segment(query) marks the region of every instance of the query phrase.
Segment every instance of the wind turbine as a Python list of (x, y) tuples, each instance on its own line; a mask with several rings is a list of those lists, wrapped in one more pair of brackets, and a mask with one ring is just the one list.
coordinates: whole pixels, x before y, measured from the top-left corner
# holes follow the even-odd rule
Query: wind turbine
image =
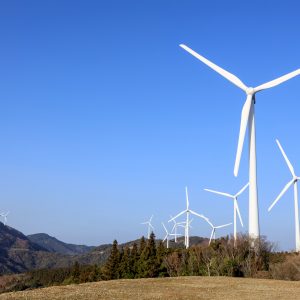
[(9, 213), (9, 211), (6, 213), (1, 213), (0, 215), (4, 218), (4, 222), (3, 222), (5, 226), (7, 223), (7, 217)]
[(209, 189), (203, 189), (206, 191), (220, 195), (233, 199), (233, 203), (234, 219), (234, 241), (236, 242), (237, 236), (237, 232), (236, 215), (238, 214), (239, 219), (242, 226), (243, 228), (243, 223), (239, 209), (237, 200), (238, 198), (245, 190), (249, 185), (249, 183), (247, 183), (239, 192), (234, 195)]
[(186, 222), (181, 222), (177, 223), (175, 219), (172, 219), (174, 217), (170, 216), (171, 218), (174, 223), (173, 227), (172, 228), (171, 233), (173, 233), (174, 231), (175, 237), (175, 243), (177, 243), (177, 228), (180, 227), (186, 227), (181, 224), (185, 223)]
[(176, 239), (177, 235), (178, 235), (180, 234), (175, 234), (169, 233), (163, 222), (162, 223), (162, 224), (166, 232), (166, 236), (164, 237), (163, 242), (166, 241), (167, 241), (167, 248), (169, 248), (169, 237), (171, 236), (175, 236)]
[(189, 206), (188, 191), (186, 186), (186, 209), (178, 214), (167, 222), (170, 222), (176, 219), (180, 216), (186, 213), (186, 223), (185, 228), (186, 244), (186, 248), (189, 248), (189, 221), (190, 213), (201, 218), (206, 218), (202, 215), (197, 213), (192, 210), (190, 210)]
[(218, 229), (232, 225), (232, 223), (228, 223), (223, 225), (215, 226), (214, 226), (208, 218), (205, 218), (205, 219), (207, 222), (212, 228), (211, 234), (210, 236), (209, 244), (210, 246), (211, 242), (213, 238), (215, 241), (216, 237), (216, 229)]
[(299, 222), (298, 201), (298, 180), (300, 180), (300, 177), (296, 176), (294, 169), (292, 165), (282, 147), (279, 141), (279, 140), (276, 139), (277, 144), (285, 160), (292, 175), (292, 180), (289, 181), (275, 200), (268, 209), (269, 213), (273, 207), (281, 198), (293, 184), (294, 188), (294, 195), (295, 225), (295, 230), (296, 250), (298, 252), (300, 252), (300, 238), (299, 234), (300, 234), (299, 226)]
[(148, 234), (147, 238), (149, 239), (150, 238), (151, 230), (151, 229), (154, 230), (154, 228), (151, 223), (153, 216), (153, 214), (150, 219), (147, 221), (140, 224), (147, 225), (148, 225)]
[(180, 46), (181, 47), (195, 57), (245, 92), (247, 96), (245, 103), (242, 110), (240, 128), (237, 150), (234, 171), (234, 175), (237, 176), (238, 174), (242, 151), (247, 127), (249, 130), (249, 200), (249, 236), (252, 238), (258, 238), (260, 234), (259, 225), (258, 200), (257, 185), (256, 158), (256, 144), (255, 121), (255, 95), (260, 91), (274, 87), (300, 74), (300, 68), (294, 71), (269, 82), (265, 83), (254, 88), (246, 86), (239, 78), (218, 66), (196, 52), (182, 43)]

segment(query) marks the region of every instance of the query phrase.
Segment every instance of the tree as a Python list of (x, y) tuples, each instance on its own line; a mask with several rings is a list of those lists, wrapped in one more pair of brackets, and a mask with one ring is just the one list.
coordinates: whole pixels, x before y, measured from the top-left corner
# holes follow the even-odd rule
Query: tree
[(140, 255), (138, 270), (139, 277), (157, 277), (158, 273), (158, 266), (156, 258), (156, 253), (155, 236), (153, 232), (152, 232), (149, 239), (148, 239), (146, 247), (143, 250)]
[(129, 254), (130, 256), (130, 251), (128, 247), (126, 247), (123, 252), (123, 254), (120, 263), (120, 277), (123, 278), (133, 278), (133, 275), (131, 271), (130, 264), (130, 259)]
[(104, 272), (104, 278), (108, 280), (114, 279), (118, 279), (119, 277), (119, 269), (120, 257), (120, 253), (118, 249), (118, 244), (116, 240), (114, 240), (111, 252), (106, 264), (105, 263)]

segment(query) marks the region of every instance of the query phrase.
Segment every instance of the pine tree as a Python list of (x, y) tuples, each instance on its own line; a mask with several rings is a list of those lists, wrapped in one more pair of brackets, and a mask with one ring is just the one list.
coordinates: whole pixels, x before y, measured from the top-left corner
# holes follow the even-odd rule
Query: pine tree
[(146, 246), (144, 248), (140, 255), (138, 266), (138, 277), (156, 277), (158, 273), (156, 255), (155, 234), (152, 232)]
[(166, 254), (166, 249), (163, 244), (161, 240), (157, 248), (156, 255), (158, 271), (158, 276), (160, 277), (164, 277), (168, 276), (167, 269), (164, 263), (164, 259), (165, 259), (167, 252)]
[(111, 253), (104, 268), (104, 275), (105, 279), (109, 280), (114, 279), (118, 279), (119, 277), (119, 269), (120, 257), (120, 253), (118, 249), (118, 244), (116, 240), (114, 240), (112, 248)]
[(130, 259), (129, 257), (130, 251), (128, 247), (126, 247), (123, 252), (123, 255), (120, 262), (120, 278), (133, 278), (133, 275), (131, 271), (130, 264)]
[(144, 237), (143, 235), (140, 241), (139, 253), (137, 254), (141, 255), (144, 250), (146, 246), (146, 242)]
[(138, 248), (136, 243), (134, 243), (130, 252), (129, 261), (130, 271), (133, 277), (131, 278), (136, 278), (138, 273), (138, 263), (139, 257)]
[(80, 273), (80, 267), (78, 262), (77, 260), (74, 264), (72, 272), (72, 281), (75, 283), (79, 283)]

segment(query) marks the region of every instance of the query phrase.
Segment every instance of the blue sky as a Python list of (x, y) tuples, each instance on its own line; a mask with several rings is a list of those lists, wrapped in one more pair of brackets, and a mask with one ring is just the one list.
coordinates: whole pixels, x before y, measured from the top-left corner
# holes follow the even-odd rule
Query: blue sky
[[(239, 178), (232, 176), (237, 142), (241, 110), (245, 100), (244, 93), (177, 46), (184, 43), (242, 79), (248, 85), (255, 86), (300, 68), (300, 20), (298, 16), (300, 5), (297, 1), (263, 1), (250, 1), (92, 1), (11, 1), (0, 3), (0, 102), (0, 200), (2, 210), (10, 210), (9, 224), (27, 234), (45, 232), (67, 242), (95, 245), (110, 242), (116, 238), (121, 242), (136, 238), (146, 233), (146, 228), (139, 224), (154, 214), (153, 224), (158, 238), (164, 234), (160, 223), (185, 208), (184, 187), (189, 186), (191, 208), (206, 215), (216, 224), (232, 222), (232, 204), (229, 200), (203, 192), (206, 187), (234, 193), (247, 182), (247, 151), (244, 151)], [(299, 139), (300, 77), (258, 94), (256, 108), (259, 199), (261, 232), (283, 249), (292, 249), (294, 245), (294, 218), (292, 190), (268, 213), (267, 208), (291, 177), (274, 139), (279, 138), (295, 168), (300, 173)], [(248, 201), (246, 192), (240, 199), (240, 208), (246, 226), (239, 230), (248, 231)], [(208, 236), (210, 232), (208, 225), (195, 219), (192, 231), (194, 235)], [(233, 232), (231, 228), (222, 230), (223, 234)]]

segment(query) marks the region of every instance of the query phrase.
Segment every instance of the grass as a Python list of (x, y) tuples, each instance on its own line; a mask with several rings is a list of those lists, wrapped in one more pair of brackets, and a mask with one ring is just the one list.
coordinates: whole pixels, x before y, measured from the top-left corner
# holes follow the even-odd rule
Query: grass
[(140, 300), (153, 299), (170, 299), (174, 300), (185, 299), (264, 299), (264, 300), (271, 299), (300, 299), (300, 282), (270, 280), (266, 279), (252, 279), (221, 277), (177, 277), (175, 278), (167, 278), (124, 280), (104, 281), (92, 283), (87, 283), (78, 285), (60, 286), (39, 289), (28, 291), (9, 293), (0, 295), (0, 300), (5, 299), (77, 299), (87, 299), (91, 300), (98, 299), (112, 300), (127, 299), (136, 299)]

